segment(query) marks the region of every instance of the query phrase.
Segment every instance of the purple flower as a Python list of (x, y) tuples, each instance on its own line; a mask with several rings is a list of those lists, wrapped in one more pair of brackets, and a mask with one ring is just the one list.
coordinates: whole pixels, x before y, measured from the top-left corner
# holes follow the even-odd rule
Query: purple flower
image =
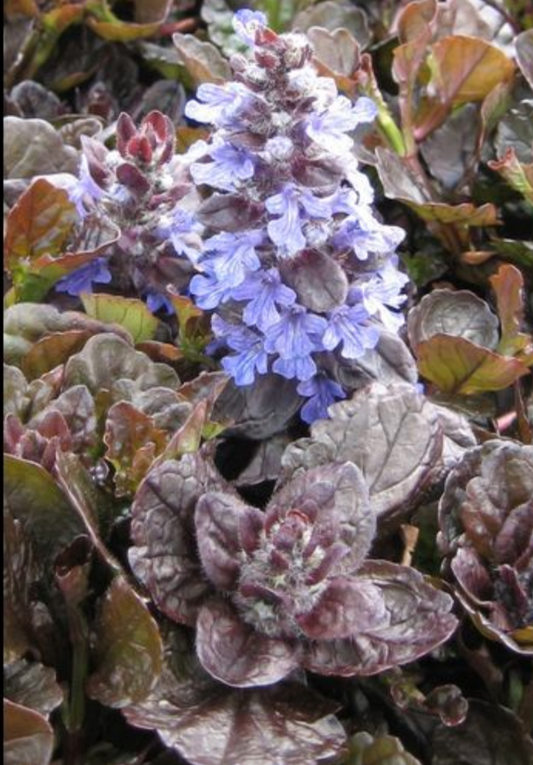
[(171, 300), (165, 295), (159, 292), (149, 290), (144, 294), (147, 306), (152, 313), (155, 313), (159, 310), (163, 310), (169, 315), (175, 314), (174, 308)]
[(190, 168), (191, 175), (197, 184), (207, 184), (213, 187), (233, 192), (239, 181), (246, 181), (254, 175), (254, 163), (246, 150), (234, 147), (231, 143), (222, 143), (209, 152), (213, 160), (212, 162), (192, 164)]
[(288, 379), (296, 379), (304, 381), (315, 375), (317, 371), (317, 367), (315, 362), (310, 355), (301, 355), (285, 359), (278, 358), (274, 362), (273, 367), (273, 371), (282, 376)]
[(340, 385), (332, 380), (323, 373), (319, 373), (308, 380), (299, 383), (297, 390), (300, 394), (310, 398), (301, 409), (300, 416), (306, 423), (310, 424), (318, 419), (325, 419), (328, 415), (328, 407), (337, 400), (346, 398), (346, 394)]
[(216, 308), (220, 303), (224, 303), (231, 298), (232, 286), (224, 282), (220, 282), (218, 278), (213, 272), (207, 275), (199, 274), (193, 277), (189, 287), (191, 294), (195, 296), (197, 305), (204, 310), (208, 310)]
[(331, 154), (339, 156), (349, 151), (354, 141), (349, 137), (345, 133), (354, 130), (357, 125), (364, 122), (371, 122), (377, 114), (377, 107), (369, 98), (360, 97), (355, 105), (347, 98), (343, 96), (338, 96), (323, 112), (311, 114), (306, 129), (307, 135), (316, 143)]
[(233, 28), (240, 39), (248, 45), (252, 47), (255, 43), (256, 32), (260, 29), (264, 28), (267, 24), (267, 18), (265, 14), (259, 11), (254, 11), (247, 9), (242, 9), (235, 14), (232, 21)]
[(280, 250), (281, 257), (294, 255), (305, 247), (306, 240), (302, 230), (303, 223), (306, 219), (321, 218), (328, 218), (331, 214), (331, 204), (327, 199), (317, 198), (307, 189), (301, 189), (291, 183), (286, 185), (281, 192), (268, 198), (265, 203), (267, 210), (271, 213), (280, 217), (268, 223), (268, 233), (272, 241), (277, 245)]
[(155, 232), (162, 239), (170, 239), (177, 255), (188, 257), (191, 262), (196, 264), (202, 252), (202, 242), (199, 234), (200, 230), (200, 226), (196, 223), (193, 214), (177, 205), (169, 214), (161, 218)]
[(233, 291), (232, 295), (235, 300), (249, 300), (243, 312), (243, 318), (246, 324), (256, 326), (264, 331), (280, 320), (280, 313), (277, 306), (290, 306), (296, 301), (296, 293), (291, 289), (282, 283), (281, 278), (277, 269), (273, 268), (268, 270), (249, 274), (244, 282)]
[(367, 281), (360, 284), (350, 290), (349, 300), (354, 302), (360, 300), (370, 316), (377, 317), (388, 330), (396, 333), (404, 323), (404, 316), (390, 309), (398, 309), (405, 301), (407, 296), (400, 294), (401, 290), (410, 279), (396, 268), (398, 257), (394, 256), (384, 267)]
[(322, 341), (324, 348), (331, 351), (342, 343), (341, 356), (347, 359), (357, 359), (364, 355), (366, 349), (374, 348), (379, 340), (379, 332), (377, 328), (366, 324), (369, 314), (363, 305), (359, 304), (351, 307), (344, 305), (330, 312), (327, 330), (324, 334)]
[(82, 266), (58, 281), (55, 286), (56, 291), (61, 292), (65, 292), (72, 296), (77, 296), (83, 292), (87, 292), (92, 293), (93, 289), (92, 284), (93, 282), (106, 284), (111, 282), (112, 276), (107, 266), (107, 258), (97, 258)]
[(87, 208), (87, 204), (100, 200), (105, 193), (96, 183), (90, 174), (87, 157), (82, 154), (78, 177), (68, 173), (62, 173), (52, 174), (45, 176), (36, 176), (44, 178), (55, 186), (66, 191), (71, 202), (75, 205), (77, 213), (81, 219), (85, 218), (88, 212)]
[(359, 260), (366, 261), (370, 254), (387, 254), (393, 252), (405, 236), (405, 232), (399, 227), (382, 225), (374, 217), (370, 208), (361, 207), (356, 216), (345, 219), (332, 239), (333, 246), (338, 250), (352, 249)]
[(237, 116), (244, 103), (252, 97), (251, 93), (243, 84), (232, 82), (222, 86), (209, 83), (204, 83), (199, 86), (197, 93), (198, 101), (192, 100), (187, 103), (185, 110), (186, 116), (198, 122), (212, 123), (220, 127), (231, 127), (235, 125)]
[(249, 272), (253, 272), (260, 268), (261, 262), (256, 252), (256, 248), (264, 242), (265, 236), (262, 230), (250, 230), (234, 234), (226, 232), (216, 235), (205, 241), (205, 245), (208, 252), (207, 258), (200, 264), (214, 275), (228, 287), (236, 287), (242, 283)]
[(299, 305), (293, 305), (284, 309), (279, 321), (267, 329), (267, 336), (265, 340), (265, 348), (272, 353), (277, 353), (284, 359), (291, 359), (300, 356), (305, 356), (314, 351), (323, 349), (321, 340), (328, 323), (324, 318), (308, 312), (305, 308)]
[(256, 370), (260, 375), (266, 373), (268, 369), (268, 357), (263, 346), (263, 338), (251, 329), (242, 325), (235, 325), (225, 321), (219, 316), (215, 314), (212, 320), (212, 327), (216, 335), (224, 339), (225, 343), (233, 350), (239, 351), (234, 355), (226, 355), (221, 362), (223, 367), (234, 379), (236, 385), (241, 386), (249, 385), (254, 382)]

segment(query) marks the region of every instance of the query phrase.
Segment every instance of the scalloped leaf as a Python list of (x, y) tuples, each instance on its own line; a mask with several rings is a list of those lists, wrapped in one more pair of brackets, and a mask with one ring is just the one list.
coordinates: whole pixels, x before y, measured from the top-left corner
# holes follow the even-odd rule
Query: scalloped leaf
[(159, 628), (142, 599), (127, 583), (123, 577), (116, 577), (102, 600), (97, 623), (96, 668), (87, 681), (87, 693), (92, 698), (107, 706), (118, 708), (137, 703), (145, 699), (158, 681), (162, 669), (163, 649)]
[(416, 349), (420, 374), (433, 383), (444, 393), (466, 395), (502, 390), (512, 385), (515, 381), (529, 372), (528, 368), (519, 360), (496, 353), (486, 348), (477, 345), (464, 338), (438, 334), (418, 344)]
[(38, 662), (28, 662), (25, 658), (4, 667), (4, 689), (5, 695), (10, 701), (29, 708), (43, 715), (48, 715), (61, 704), (64, 698), (64, 693), (57, 681), (55, 670)]

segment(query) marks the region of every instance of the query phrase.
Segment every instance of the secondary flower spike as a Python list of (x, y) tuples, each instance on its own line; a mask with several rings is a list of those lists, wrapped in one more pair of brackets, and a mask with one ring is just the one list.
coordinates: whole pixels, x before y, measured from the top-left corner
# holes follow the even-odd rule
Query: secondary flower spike
[(374, 190), (354, 159), (351, 133), (359, 124), (371, 122), (378, 112), (372, 100), (362, 96), (354, 103), (338, 92), (333, 79), (319, 76), (312, 63), (312, 48), (304, 34), (277, 34), (268, 28), (264, 13), (244, 9), (234, 16), (234, 29), (251, 50), (251, 56), (235, 55), (230, 61), (236, 81), (223, 85), (203, 83), (185, 109), (188, 118), (213, 125), (211, 139), (193, 144), (186, 157), (192, 177), (203, 195), (210, 194), (197, 210), (197, 220), (204, 228), (203, 255), (191, 258), (200, 273), (191, 280), (190, 291), (200, 308), (216, 311), (211, 322), (218, 352), (225, 343), (226, 351), (221, 364), (238, 385), (250, 385), (257, 375), (269, 371), (294, 380), (300, 395), (310, 398), (300, 414), (307, 422), (326, 416), (328, 404), (347, 395), (340, 382), (331, 376), (334, 365), (322, 363), (332, 353), (340, 364), (355, 361), (377, 346), (382, 329), (397, 331), (404, 319), (398, 310), (405, 298), (400, 294), (408, 278), (398, 270), (395, 249), (404, 237), (403, 229), (381, 223), (373, 210)]

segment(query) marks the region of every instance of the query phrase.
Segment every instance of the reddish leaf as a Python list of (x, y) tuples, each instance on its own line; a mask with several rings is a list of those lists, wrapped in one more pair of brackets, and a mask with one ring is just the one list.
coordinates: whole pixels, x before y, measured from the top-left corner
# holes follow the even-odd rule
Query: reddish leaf
[(163, 648), (158, 626), (143, 601), (122, 577), (116, 577), (111, 585), (102, 602), (97, 631), (97, 668), (88, 680), (87, 691), (89, 696), (108, 706), (121, 707), (142, 701), (150, 692), (159, 678), (162, 668)]
[(38, 179), (23, 193), (8, 215), (5, 245), (5, 261), (7, 269), (13, 274), (42, 255), (57, 255), (61, 250), (77, 218), (75, 206), (70, 202), (66, 191), (57, 188), (44, 179)]
[(116, 471), (114, 478), (117, 496), (127, 496), (133, 494), (141, 481), (147, 473), (155, 459), (165, 448), (167, 441), (167, 436), (165, 432), (156, 428), (152, 418), (137, 409), (127, 401), (121, 401), (112, 406), (108, 413), (105, 427), (104, 442), (107, 446), (105, 456), (113, 465)]
[(54, 734), (52, 728), (44, 716), (33, 710), (4, 699), (4, 765), (48, 765), (51, 759), (54, 743)]
[(528, 374), (528, 368), (518, 360), (500, 355), (460, 337), (455, 337), (437, 334), (417, 346), (418, 365), (421, 375), (435, 384), (442, 392), (468, 395), (505, 389), (522, 376)]
[[(520, 330), (524, 315), (524, 297), (523, 292), (524, 282), (521, 272), (515, 267), (509, 264), (503, 264), (495, 275), (489, 279), (496, 296), (498, 312), (501, 324), (501, 338), (497, 349), (501, 354), (517, 355), (533, 342), (531, 336), (524, 334)], [(529, 360), (533, 363), (533, 358)]]
[(500, 174), (509, 184), (514, 189), (524, 196), (524, 197), (533, 207), (533, 164), (523, 164), (518, 159), (514, 147), (510, 146), (506, 151), (502, 158), (488, 162), (489, 167)]
[(67, 361), (70, 356), (81, 350), (85, 343), (94, 333), (90, 330), (73, 329), (65, 332), (58, 332), (46, 335), (36, 342), (22, 360), (21, 368), (28, 380), (37, 378)]

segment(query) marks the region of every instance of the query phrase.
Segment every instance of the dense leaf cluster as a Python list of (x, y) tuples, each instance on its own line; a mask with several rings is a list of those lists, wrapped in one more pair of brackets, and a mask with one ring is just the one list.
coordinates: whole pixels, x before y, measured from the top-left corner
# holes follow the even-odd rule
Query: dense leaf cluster
[(234, 2), (229, 0), (34, 2), (10, 0), (5, 4), (4, 593), (4, 758), (8, 765), (370, 765), (532, 765), (533, 675), (533, 241), (533, 19), (527, 2), (459, 0), (360, 3), (343, 0)]

